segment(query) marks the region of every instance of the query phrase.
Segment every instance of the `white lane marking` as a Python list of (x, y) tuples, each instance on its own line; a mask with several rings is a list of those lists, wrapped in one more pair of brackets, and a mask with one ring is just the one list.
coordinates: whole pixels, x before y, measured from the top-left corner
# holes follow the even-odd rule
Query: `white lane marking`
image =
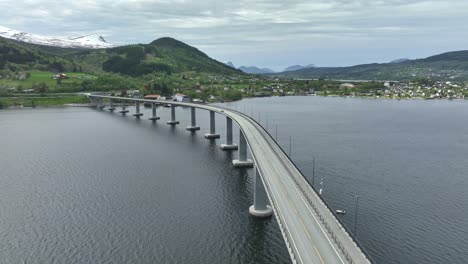
[[(308, 209), (310, 213), (320, 228), (322, 232), (325, 236), (329, 242), (336, 254), (342, 263), (344, 264), (344, 262), (340, 255), (333, 244), (324, 230), (322, 226), (317, 219), (311, 209), (307, 202), (304, 198), (302, 194), (297, 188), (294, 182), (293, 183), (290, 177), (284, 177), (287, 178), (301, 198)], [(277, 161), (285, 167), (283, 163), (279, 160), (279, 155), (274, 155)], [(269, 143), (267, 138), (260, 131), (260, 133), (265, 140)], [(270, 144), (268, 144), (272, 147), (275, 147)], [(286, 170), (285, 168), (286, 172), (288, 172), (287, 168)], [(278, 153), (275, 149), (276, 154)]]

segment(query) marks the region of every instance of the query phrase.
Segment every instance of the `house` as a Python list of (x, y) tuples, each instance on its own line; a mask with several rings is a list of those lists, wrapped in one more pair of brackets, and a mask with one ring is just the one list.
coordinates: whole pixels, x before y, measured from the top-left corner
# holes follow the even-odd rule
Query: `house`
[(175, 93), (174, 99), (175, 97), (175, 101), (180, 102), (191, 102), (191, 98), (188, 96), (183, 94), (177, 93), (176, 95)]
[(158, 94), (148, 94), (150, 95), (146, 95), (145, 94), (144, 99), (155, 100), (159, 100), (161, 96)]
[(53, 75), (53, 79), (55, 80), (60, 79), (68, 79), (68, 76), (66, 74), (62, 73), (59, 73), (61, 74)]
[[(148, 94), (150, 95), (146, 95), (145, 94), (144, 99), (151, 100), (158, 100), (162, 97), (158, 94)], [(144, 106), (147, 107), (153, 106), (152, 105), (152, 103), (148, 102), (144, 102)]]
[(344, 83), (340, 85), (340, 88), (343, 88), (341, 89), (346, 88), (353, 88), (356, 86), (354, 84), (348, 83)]

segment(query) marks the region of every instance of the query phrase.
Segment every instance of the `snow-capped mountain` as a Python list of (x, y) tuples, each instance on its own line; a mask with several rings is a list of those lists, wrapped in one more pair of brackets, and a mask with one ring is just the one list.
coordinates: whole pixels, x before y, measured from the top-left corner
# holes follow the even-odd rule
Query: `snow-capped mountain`
[(46, 36), (24, 32), (19, 31), (0, 26), (0, 37), (2, 37), (19, 41), (41, 45), (62, 47), (69, 48), (109, 48), (114, 46), (106, 41), (102, 36), (90, 35), (81, 36), (75, 37), (58, 37)]

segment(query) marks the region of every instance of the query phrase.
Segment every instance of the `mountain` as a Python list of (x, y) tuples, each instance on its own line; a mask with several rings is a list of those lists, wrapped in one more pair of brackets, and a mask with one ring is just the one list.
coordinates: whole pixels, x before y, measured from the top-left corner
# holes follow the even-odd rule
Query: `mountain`
[(70, 51), (68, 49), (43, 46), (21, 42), (0, 37), (0, 76), (2, 70), (13, 72), (28, 70), (33, 70), (57, 72), (74, 71), (80, 69), (84, 71), (96, 71), (100, 68), (94, 66), (82, 64), (62, 55)]
[(230, 61), (225, 63), (226, 65), (235, 69), (236, 69), (235, 65)]
[(424, 59), (408, 60), (395, 63), (380, 63), (366, 64), (347, 67), (322, 67), (310, 68), (293, 71), (271, 74), (271, 76), (293, 78), (316, 79), (360, 80), (410, 80), (418, 78), (429, 78), (435, 80), (456, 80), (461, 81), (468, 80), (468, 50), (462, 51), (449, 52), (429, 57)]
[(316, 66), (314, 64), (310, 64), (305, 66), (300, 65), (296, 65), (290, 66), (283, 70), (283, 72), (291, 71), (302, 70), (300, 69), (312, 68)]
[(242, 66), (238, 68), (238, 69), (246, 73), (253, 74), (261, 74), (274, 73), (274, 71), (268, 68), (259, 68), (255, 66)]
[(155, 73), (165, 73), (169, 74), (189, 71), (222, 74), (242, 74), (242, 72), (213, 59), (197, 49), (175, 39), (166, 37), (158, 39), (148, 44), (141, 44), (122, 46), (112, 48), (100, 49), (64, 48), (39, 45), (4, 38), (0, 37), (0, 70), (7, 69), (14, 72), (20, 70), (36, 70), (62, 72), (80, 70), (97, 73), (102, 72), (115, 73), (135, 77)]
[(90, 48), (94, 49), (99, 48), (106, 48), (113, 47), (115, 46), (109, 43), (101, 36), (92, 35), (88, 35), (73, 37), (58, 37), (46, 36), (24, 32), (0, 26), (0, 37), (11, 39), (24, 42), (42, 45), (59, 47), (68, 48)]
[(411, 59), (405, 58), (401, 58), (403, 59), (399, 59), (391, 61), (390, 63), (399, 63), (408, 61)]

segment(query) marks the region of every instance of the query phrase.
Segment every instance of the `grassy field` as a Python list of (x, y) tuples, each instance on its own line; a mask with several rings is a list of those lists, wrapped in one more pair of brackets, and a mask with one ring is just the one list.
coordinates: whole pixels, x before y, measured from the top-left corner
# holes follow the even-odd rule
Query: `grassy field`
[[(49, 87), (53, 87), (57, 84), (57, 80), (54, 80), (53, 77), (54, 73), (50, 72), (36, 71), (32, 71), (30, 76), (25, 80), (18, 80), (0, 79), (0, 86), (7, 87), (7, 88), (12, 87), (20, 87), (23, 89), (30, 89), (33, 85), (41, 83), (45, 83)], [(64, 83), (71, 83), (75, 82), (80, 83), (84, 80), (89, 79), (94, 79), (97, 77), (84, 73), (64, 73), (70, 78), (64, 79), (60, 82)]]
[(89, 99), (85, 96), (81, 95), (69, 95), (65, 96), (48, 96), (26, 97), (0, 97), (0, 108), (4, 108), (14, 106), (23, 106), (27, 107), (38, 106), (58, 106), (66, 104), (79, 103), (90, 103)]

